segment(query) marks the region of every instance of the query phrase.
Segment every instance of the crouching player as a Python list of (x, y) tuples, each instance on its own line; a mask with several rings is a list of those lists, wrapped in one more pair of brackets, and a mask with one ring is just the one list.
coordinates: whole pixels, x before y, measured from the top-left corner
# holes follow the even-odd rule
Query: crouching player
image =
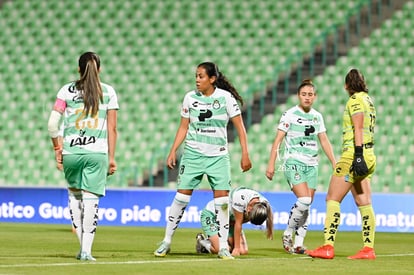
[[(267, 199), (255, 190), (243, 187), (239, 187), (230, 191), (230, 224), (228, 241), (229, 249), (233, 256), (238, 256), (248, 254), (248, 247), (246, 238), (242, 230), (242, 224), (249, 222), (255, 225), (262, 225), (266, 220), (266, 235), (268, 239), (273, 239), (273, 211)], [(204, 234), (202, 233), (197, 234), (196, 239), (197, 243), (196, 248), (197, 253), (208, 253), (217, 254), (219, 250), (219, 225), (216, 216), (214, 205), (214, 201), (212, 199), (201, 212), (201, 223)]]

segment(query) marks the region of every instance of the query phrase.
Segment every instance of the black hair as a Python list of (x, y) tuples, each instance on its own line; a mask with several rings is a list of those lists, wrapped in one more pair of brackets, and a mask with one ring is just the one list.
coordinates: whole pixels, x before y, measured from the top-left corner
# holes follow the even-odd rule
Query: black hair
[(364, 92), (368, 93), (368, 89), (366, 83), (365, 84), (365, 79), (363, 75), (359, 70), (355, 69), (351, 69), (345, 77), (345, 81), (346, 87), (348, 91), (351, 95), (357, 92)]
[(206, 73), (209, 77), (213, 77), (214, 76), (216, 77), (216, 81), (214, 83), (215, 86), (231, 93), (240, 103), (243, 106), (244, 102), (242, 98), (236, 89), (222, 72), (220, 72), (218, 67), (215, 63), (211, 62), (202, 62), (204, 63), (200, 63), (197, 67), (201, 67), (205, 69)]

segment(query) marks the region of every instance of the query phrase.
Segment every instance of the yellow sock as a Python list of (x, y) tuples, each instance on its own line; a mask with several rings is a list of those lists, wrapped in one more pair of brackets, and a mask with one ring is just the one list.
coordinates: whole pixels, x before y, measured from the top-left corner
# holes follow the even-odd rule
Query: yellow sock
[(375, 234), (376, 224), (374, 211), (372, 205), (368, 205), (359, 207), (359, 208), (362, 220), (362, 237), (364, 246), (366, 246), (372, 248), (374, 247)]
[(339, 224), (340, 224), (340, 203), (336, 201), (330, 200), (328, 202), (327, 200), (327, 205), (324, 232), (325, 245), (330, 245), (334, 246), (335, 239)]

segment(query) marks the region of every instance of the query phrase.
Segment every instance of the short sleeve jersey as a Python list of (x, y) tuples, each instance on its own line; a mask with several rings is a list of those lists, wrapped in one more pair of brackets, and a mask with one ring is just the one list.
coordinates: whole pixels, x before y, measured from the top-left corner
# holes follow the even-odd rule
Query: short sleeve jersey
[(113, 109), (119, 109), (117, 97), (116, 93), (112, 86), (102, 83), (101, 84), (103, 95), (103, 101), (99, 105), (99, 111), (95, 117), (87, 116), (83, 113), (84, 106), (83, 100), (75, 86), (74, 82), (62, 86), (58, 93), (56, 98), (66, 102), (66, 107), (64, 111), (63, 134), (63, 154), (71, 154), (108, 153), (107, 130), (107, 111)]
[(230, 193), (230, 198), (231, 212), (233, 209), (239, 212), (244, 213), (247, 209), (247, 207), (250, 201), (254, 198), (259, 198), (259, 201), (262, 202), (267, 201), (266, 198), (256, 191), (248, 188), (242, 187), (238, 187), (240, 188), (233, 189)]
[(326, 132), (324, 121), (322, 115), (313, 108), (308, 112), (305, 112), (297, 106), (294, 106), (284, 113), (283, 114), (279, 122), (278, 129), (286, 133), (285, 140), (285, 151), (284, 158), (285, 160), (294, 159), (310, 166), (318, 166), (318, 146), (317, 135), (320, 133)]
[(185, 143), (185, 150), (191, 151), (192, 153), (207, 156), (218, 156), (228, 154), (227, 127), (229, 119), (241, 114), (241, 111), (237, 102), (233, 95), (229, 92), (218, 88), (216, 88), (213, 94), (207, 97), (198, 91), (192, 91), (187, 93), (184, 98), (181, 110), (181, 116), (185, 118), (189, 118), (190, 121)]
[(345, 151), (353, 153), (354, 149), (354, 130), (352, 122), (352, 116), (358, 113), (364, 113), (363, 132), (363, 143), (365, 144), (374, 143), (374, 131), (376, 119), (376, 111), (372, 100), (369, 95), (365, 92), (357, 92), (349, 98), (344, 111), (343, 118), (343, 143), (342, 147), (343, 151)]

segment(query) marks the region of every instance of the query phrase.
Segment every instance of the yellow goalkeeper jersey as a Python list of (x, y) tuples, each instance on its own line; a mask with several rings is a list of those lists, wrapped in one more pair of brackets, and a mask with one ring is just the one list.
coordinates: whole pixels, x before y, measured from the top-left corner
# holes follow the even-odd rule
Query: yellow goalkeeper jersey
[(374, 132), (376, 116), (376, 111), (373, 102), (368, 93), (364, 92), (357, 92), (350, 97), (346, 105), (343, 116), (343, 141), (342, 148), (343, 152), (352, 153), (353, 155), (354, 149), (354, 130), (351, 117), (355, 114), (362, 112), (364, 113), (363, 134), (363, 144), (369, 148), (373, 146), (374, 142)]

